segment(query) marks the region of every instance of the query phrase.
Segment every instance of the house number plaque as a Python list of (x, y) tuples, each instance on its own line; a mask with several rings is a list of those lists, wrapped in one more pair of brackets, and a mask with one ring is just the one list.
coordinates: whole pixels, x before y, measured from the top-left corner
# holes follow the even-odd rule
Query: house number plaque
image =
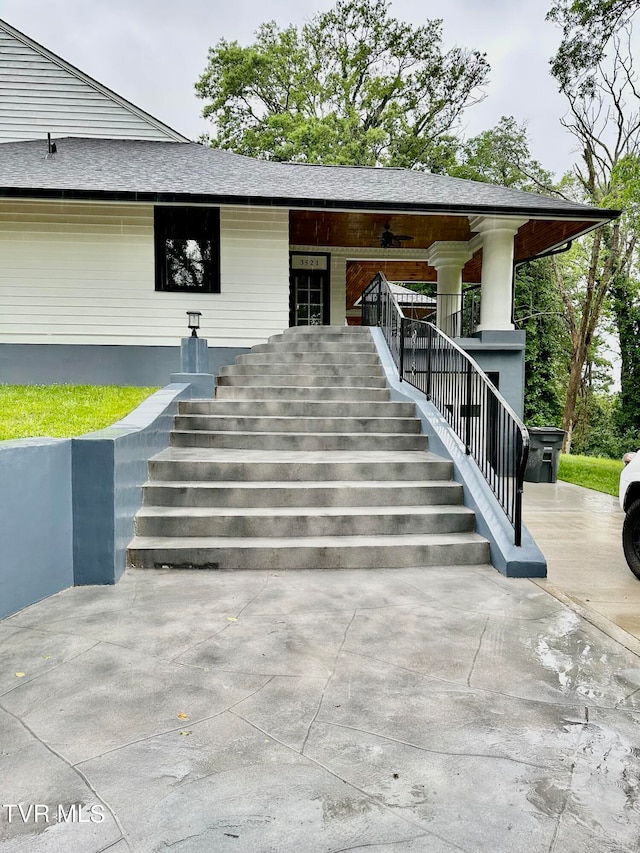
[(323, 255), (293, 255), (291, 259), (291, 268), (295, 270), (327, 270), (327, 257)]

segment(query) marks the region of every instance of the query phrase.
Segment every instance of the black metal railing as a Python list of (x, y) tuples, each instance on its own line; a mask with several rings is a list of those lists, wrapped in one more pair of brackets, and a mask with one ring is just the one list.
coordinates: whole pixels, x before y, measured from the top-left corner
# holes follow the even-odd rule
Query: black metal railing
[(420, 293), (410, 293), (405, 290), (400, 294), (392, 293), (405, 318), (418, 319), (434, 322), (446, 334), (452, 338), (467, 337), (473, 334), (480, 321), (480, 285), (469, 285), (456, 294), (436, 292), (435, 286), (430, 292)]
[(450, 338), (430, 322), (406, 318), (395, 300), (384, 275), (380, 272), (366, 288), (362, 297), (362, 324), (381, 328), (399, 372), (400, 378), (422, 391), (447, 421), (465, 448), (465, 452), (473, 458), (514, 529), (514, 543), (521, 546), (523, 482), (529, 447), (529, 436), (526, 428), (504, 398), (475, 361)]
[[(451, 338), (467, 337), (472, 335), (480, 321), (480, 285), (472, 285), (465, 288), (458, 294), (437, 293), (437, 306), (435, 322), (438, 328)], [(406, 317), (408, 313), (403, 309)]]

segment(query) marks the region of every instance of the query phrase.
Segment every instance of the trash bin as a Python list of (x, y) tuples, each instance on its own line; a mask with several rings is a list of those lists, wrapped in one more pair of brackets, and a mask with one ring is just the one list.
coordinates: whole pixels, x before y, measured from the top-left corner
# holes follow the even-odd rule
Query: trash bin
[(529, 427), (530, 444), (529, 455), (524, 478), (526, 482), (544, 482), (553, 483), (557, 482), (560, 455), (565, 432), (560, 429), (552, 427)]

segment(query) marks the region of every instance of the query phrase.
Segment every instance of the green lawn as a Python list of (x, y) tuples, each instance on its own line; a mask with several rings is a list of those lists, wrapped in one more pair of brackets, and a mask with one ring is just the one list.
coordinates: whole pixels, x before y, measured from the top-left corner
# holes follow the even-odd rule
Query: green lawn
[(618, 495), (620, 473), (624, 466), (622, 461), (596, 457), (562, 454), (560, 458), (559, 479), (578, 485), (615, 496)]
[(109, 426), (125, 416), (158, 389), (145, 387), (95, 386), (54, 385), (44, 386), (26, 386), (0, 385), (0, 440), (41, 436), (60, 437), (74, 437)]

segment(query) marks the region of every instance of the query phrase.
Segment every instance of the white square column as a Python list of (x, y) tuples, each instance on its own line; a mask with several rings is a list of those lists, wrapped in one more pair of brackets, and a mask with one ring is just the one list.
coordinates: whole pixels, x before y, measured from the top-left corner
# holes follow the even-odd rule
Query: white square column
[(512, 217), (475, 216), (469, 218), (471, 231), (478, 233), (482, 239), (481, 313), (477, 331), (514, 331), (514, 326), (512, 322), (514, 238), (519, 228), (529, 220)]

